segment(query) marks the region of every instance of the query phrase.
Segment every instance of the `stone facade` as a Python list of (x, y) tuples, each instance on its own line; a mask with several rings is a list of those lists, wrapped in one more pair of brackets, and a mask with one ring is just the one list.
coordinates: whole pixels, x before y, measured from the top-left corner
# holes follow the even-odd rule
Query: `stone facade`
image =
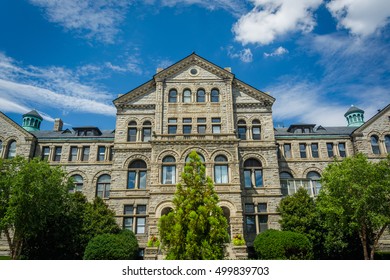
[[(273, 97), (240, 81), (227, 69), (221, 68), (195, 54), (194, 53), (166, 69), (159, 71), (151, 80), (114, 100), (117, 111), (115, 131), (101, 131), (95, 127), (85, 127), (62, 130), (62, 121), (56, 120), (54, 131), (40, 131), (28, 132), (0, 113), (0, 140), (3, 146), (0, 156), (8, 158), (9, 142), (16, 141), (16, 154), (28, 157), (37, 156), (47, 159), (51, 164), (63, 166), (69, 175), (80, 179), (77, 187), (91, 200), (97, 195), (102, 196), (110, 207), (115, 211), (118, 224), (135, 232), (141, 248), (145, 248), (150, 236), (158, 236), (158, 219), (173, 208), (172, 199), (189, 153), (194, 150), (203, 158), (207, 174), (215, 181), (215, 188), (220, 198), (220, 204), (229, 222), (230, 235), (243, 235), (249, 248), (258, 233), (268, 228), (279, 228), (277, 206), (283, 196), (293, 193), (297, 185), (304, 185), (314, 197), (320, 188), (318, 180), (325, 167), (336, 157), (350, 156), (360, 151), (368, 155), (373, 159), (384, 158), (390, 150), (386, 145), (385, 137), (390, 137), (389, 105), (361, 127), (330, 128), (312, 125), (293, 125), (288, 128), (274, 128), (272, 113)], [(375, 134), (378, 138), (380, 147), (379, 154), (372, 153), (370, 137)], [(243, 259), (242, 247), (235, 256)], [(152, 250), (147, 250), (148, 259)]]

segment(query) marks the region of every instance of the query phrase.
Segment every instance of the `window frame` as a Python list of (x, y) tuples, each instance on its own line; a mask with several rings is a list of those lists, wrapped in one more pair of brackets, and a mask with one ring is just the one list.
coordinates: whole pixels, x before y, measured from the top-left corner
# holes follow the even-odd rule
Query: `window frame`
[[(103, 199), (108, 199), (110, 196), (111, 180), (111, 176), (108, 174), (103, 174), (99, 176), (96, 182), (96, 196), (100, 197)], [(105, 181), (103, 180), (107, 179), (107, 181)], [(98, 194), (101, 193), (101, 195)], [(110, 182), (107, 182), (108, 181)], [(102, 190), (99, 190), (100, 189)]]
[[(173, 156), (169, 155), (168, 155), (164, 157), (162, 161), (161, 176), (161, 184), (168, 185), (172, 185), (176, 184), (176, 160)], [(168, 176), (170, 173), (170, 179)]]
[[(147, 166), (146, 162), (140, 159), (135, 159), (137, 160), (134, 160), (130, 163), (128, 168), (127, 185), (126, 189), (129, 190), (135, 190), (133, 189), (143, 190), (147, 188)], [(130, 179), (130, 174), (134, 174), (134, 178), (133, 183), (134, 184), (130, 185), (131, 180)]]
[(168, 95), (168, 103), (177, 103), (178, 95), (178, 93), (176, 89), (170, 89)]
[(228, 184), (229, 182), (229, 169), (228, 160), (226, 156), (222, 155), (217, 155), (214, 160), (214, 183), (217, 184)]

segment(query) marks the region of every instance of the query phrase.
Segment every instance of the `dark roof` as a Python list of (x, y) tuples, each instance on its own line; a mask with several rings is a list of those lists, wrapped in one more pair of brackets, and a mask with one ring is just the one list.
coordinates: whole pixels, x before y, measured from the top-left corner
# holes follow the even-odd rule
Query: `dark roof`
[(349, 127), (345, 126), (341, 127), (327, 127), (319, 126), (318, 128), (309, 133), (297, 133), (289, 132), (289, 128), (281, 128), (279, 127), (275, 128), (275, 135), (276, 137), (281, 136), (316, 136), (316, 135), (321, 136), (327, 135), (338, 136), (347, 136), (351, 135), (353, 131), (357, 129), (357, 127)]
[(365, 112), (361, 109), (353, 105), (349, 108), (349, 110), (343, 115), (346, 116), (352, 113), (358, 113), (356, 112), (363, 113)]
[(23, 117), (28, 116), (30, 116), (38, 118), (42, 120), (43, 120), (42, 116), (35, 110), (33, 110), (23, 115)]
[(81, 136), (77, 135), (77, 131), (68, 130), (68, 129), (64, 131), (56, 131), (48, 130), (34, 131), (30, 133), (34, 135), (39, 139), (81, 139), (79, 140), (91, 138), (96, 139), (109, 138), (114, 139), (115, 135), (113, 130), (102, 130), (100, 135)]

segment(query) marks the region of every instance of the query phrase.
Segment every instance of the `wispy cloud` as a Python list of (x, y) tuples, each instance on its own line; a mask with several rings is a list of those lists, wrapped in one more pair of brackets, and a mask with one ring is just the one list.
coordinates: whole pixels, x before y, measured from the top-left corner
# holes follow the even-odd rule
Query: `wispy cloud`
[(283, 56), (283, 55), (288, 53), (289, 51), (283, 47), (281, 46), (279, 47), (273, 51), (274, 52), (268, 53), (264, 52), (264, 56), (266, 57)]
[(50, 21), (58, 24), (65, 28), (65, 30), (72, 31), (81, 36), (91, 39), (92, 38), (107, 43), (113, 43), (115, 37), (119, 30), (119, 26), (125, 17), (127, 9), (133, 1), (125, 0), (86, 0), (82, 1), (76, 0), (29, 0), (30, 3), (40, 8), (44, 11), (46, 18)]
[(242, 62), (247, 63), (249, 63), (253, 61), (253, 55), (250, 49), (248, 48), (243, 49), (240, 51), (236, 51), (233, 46), (228, 46), (227, 48), (228, 56), (232, 58), (239, 58)]
[(95, 85), (81, 82), (76, 71), (71, 70), (59, 67), (46, 67), (26, 66), (19, 63), (1, 53), (0, 54), (0, 110), (7, 112), (25, 113), (32, 108), (40, 107), (55, 108), (59, 109), (65, 112), (85, 112), (106, 115), (115, 115), (115, 109), (111, 104), (112, 97), (109, 93)]

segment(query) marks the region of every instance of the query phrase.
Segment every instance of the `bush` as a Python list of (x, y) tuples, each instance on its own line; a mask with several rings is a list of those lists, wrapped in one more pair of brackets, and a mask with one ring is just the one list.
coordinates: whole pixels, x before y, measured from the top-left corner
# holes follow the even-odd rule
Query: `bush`
[(390, 252), (386, 251), (377, 251), (379, 252), (375, 252), (374, 259), (377, 260), (390, 260)]
[(90, 240), (85, 250), (84, 257), (85, 260), (127, 260), (136, 259), (138, 254), (138, 243), (136, 238), (133, 232), (128, 230), (124, 230), (117, 234), (102, 234), (95, 237)]
[(256, 252), (259, 259), (284, 260), (305, 260), (313, 258), (313, 254), (312, 245), (308, 238), (303, 234), (287, 231), (280, 231), (271, 229), (262, 233), (257, 236), (254, 242), (254, 247)]

